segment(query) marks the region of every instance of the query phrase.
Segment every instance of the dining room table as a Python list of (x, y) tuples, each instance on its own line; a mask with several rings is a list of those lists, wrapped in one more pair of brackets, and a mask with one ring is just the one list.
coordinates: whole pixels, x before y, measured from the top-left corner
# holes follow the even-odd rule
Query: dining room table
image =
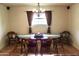
[[(41, 34), (41, 35), (40, 34), (18, 34), (17, 36), (18, 36), (18, 37), (21, 40), (21, 47), (23, 43), (23, 40), (27, 40), (28, 41), (30, 38), (31, 40), (37, 40), (37, 48), (38, 48), (38, 54), (40, 52), (40, 49), (41, 49), (41, 40), (47, 40), (49, 38), (49, 40), (54, 38), (59, 38), (60, 37), (60, 34), (59, 33), (53, 33), (53, 34)], [(53, 47), (53, 40), (52, 40), (52, 43), (51, 43), (51, 49)], [(21, 52), (22, 52), (22, 48), (21, 48)], [(36, 36), (36, 35), (38, 35)], [(40, 39), (42, 39), (40, 40)]]

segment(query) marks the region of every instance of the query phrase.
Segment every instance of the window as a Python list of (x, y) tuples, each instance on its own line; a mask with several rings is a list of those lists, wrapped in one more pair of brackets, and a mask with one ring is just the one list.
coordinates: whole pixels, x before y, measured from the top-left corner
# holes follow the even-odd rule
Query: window
[[(37, 14), (39, 13), (34, 13), (33, 15), (32, 26), (43, 25), (47, 26), (47, 22), (46, 17), (44, 12), (41, 13)], [(39, 17), (38, 18), (38, 16), (39, 16)]]

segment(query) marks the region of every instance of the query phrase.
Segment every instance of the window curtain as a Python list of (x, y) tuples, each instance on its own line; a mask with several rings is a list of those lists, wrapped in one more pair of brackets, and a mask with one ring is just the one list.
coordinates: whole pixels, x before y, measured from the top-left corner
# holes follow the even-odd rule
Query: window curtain
[(46, 18), (47, 20), (48, 28), (47, 33), (51, 33), (51, 28), (49, 27), (51, 27), (52, 15), (52, 11), (45, 11)]
[(26, 11), (28, 20), (29, 28), (29, 33), (32, 33), (31, 25), (32, 21), (33, 13), (32, 11)]

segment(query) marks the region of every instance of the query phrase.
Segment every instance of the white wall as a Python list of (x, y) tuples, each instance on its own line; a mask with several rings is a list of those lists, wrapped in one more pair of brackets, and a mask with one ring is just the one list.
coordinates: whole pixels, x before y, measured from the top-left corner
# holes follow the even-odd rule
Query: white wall
[[(26, 12), (23, 11), (32, 10), (35, 8), (33, 7), (25, 6), (23, 7), (11, 7), (11, 9), (9, 11), (9, 26), (10, 24), (9, 29), (10, 31), (14, 31), (18, 33), (19, 34), (27, 34), (28, 32), (28, 23), (27, 16)], [(65, 30), (68, 30), (68, 24), (67, 26), (68, 20), (68, 15), (67, 17), (68, 11), (65, 6), (45, 6), (41, 8), (48, 10), (52, 10), (52, 24), (51, 29), (52, 33), (55, 32), (61, 32)], [(38, 27), (40, 28), (37, 27), (32, 28), (34, 33), (35, 32), (41, 31), (46, 32), (47, 30), (47, 29), (43, 27)]]
[(69, 29), (72, 35), (73, 45), (77, 48), (79, 49), (79, 4), (75, 4), (73, 5), (72, 5), (69, 11)]
[(8, 23), (7, 24), (8, 18), (7, 20), (8, 14), (6, 8), (2, 5), (0, 5), (0, 49), (1, 49), (6, 45), (6, 41), (5, 36), (7, 32), (8, 28), (7, 29)]

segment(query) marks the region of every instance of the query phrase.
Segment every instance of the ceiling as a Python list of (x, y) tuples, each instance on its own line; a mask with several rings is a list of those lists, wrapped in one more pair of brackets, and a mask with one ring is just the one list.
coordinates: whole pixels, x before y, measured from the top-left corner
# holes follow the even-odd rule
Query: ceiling
[[(39, 4), (37, 3), (0, 3), (6, 6), (37, 6)], [(41, 6), (54, 6), (52, 5), (61, 6), (59, 5), (65, 6), (72, 5), (72, 3), (40, 3)]]

